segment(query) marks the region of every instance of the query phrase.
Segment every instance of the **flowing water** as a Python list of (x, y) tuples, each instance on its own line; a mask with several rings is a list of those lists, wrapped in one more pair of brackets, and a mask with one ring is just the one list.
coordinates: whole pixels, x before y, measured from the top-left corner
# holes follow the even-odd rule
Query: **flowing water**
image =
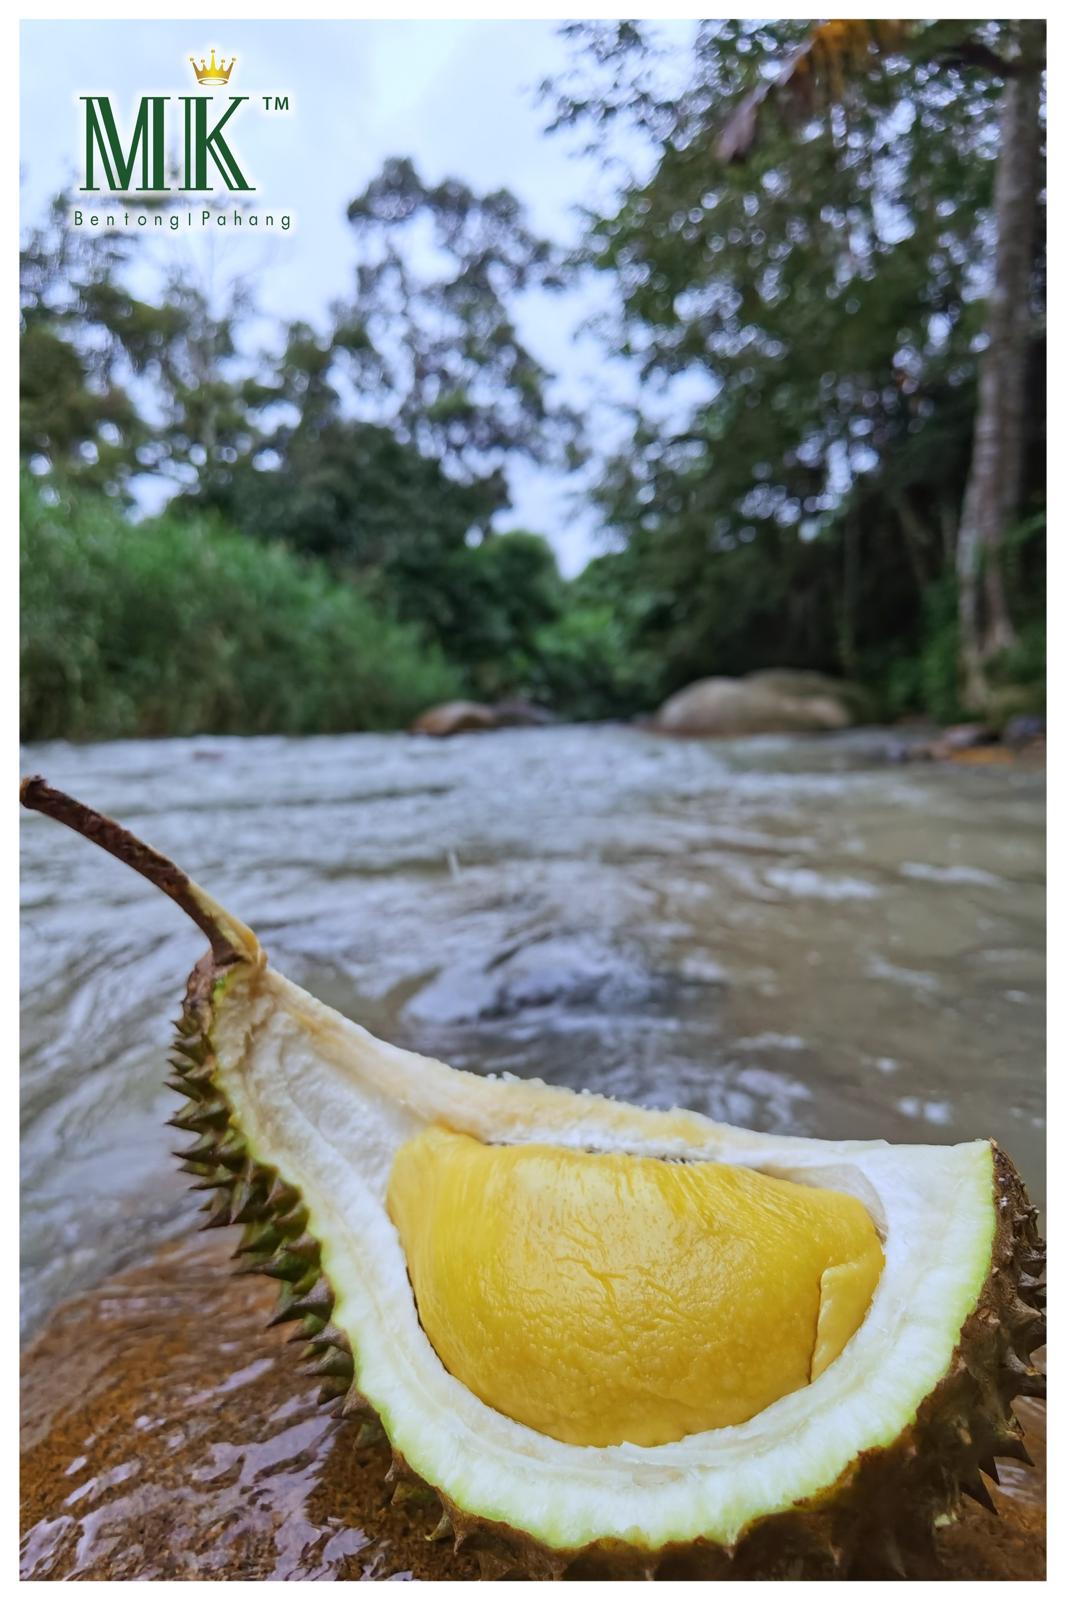
[[(468, 1068), (536, 1076), (657, 1106), (678, 1104), (759, 1129), (820, 1136), (944, 1142), (994, 1135), (1014, 1157), (1039, 1204), (1043, 1195), (1043, 772), (1027, 766), (890, 766), (880, 735), (674, 743), (631, 728), (520, 730), (437, 743), (393, 736), (189, 740), (28, 749), (22, 765), (122, 820), (176, 860), (257, 931), (276, 965), (315, 994), (393, 1041)], [(32, 1327), (50, 1306), (189, 1227), (192, 1202), (175, 1174), (165, 1122), (178, 1104), (162, 1086), (170, 1023), (203, 940), (172, 904), (116, 862), (43, 817), (24, 816), (23, 1318)]]

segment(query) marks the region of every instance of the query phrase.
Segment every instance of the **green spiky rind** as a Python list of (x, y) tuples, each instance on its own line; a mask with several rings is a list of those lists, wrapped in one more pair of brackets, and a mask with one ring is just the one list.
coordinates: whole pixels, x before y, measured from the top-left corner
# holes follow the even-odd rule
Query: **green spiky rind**
[[(519, 1575), (530, 1578), (793, 1579), (906, 1576), (933, 1556), (936, 1530), (956, 1519), (967, 1496), (994, 1511), (984, 1476), (996, 1481), (996, 1458), (1030, 1461), (1011, 1405), (1018, 1395), (1043, 1397), (1045, 1380), (1030, 1358), (1044, 1341), (1045, 1248), (1037, 1233), (1036, 1214), (1009, 1159), (993, 1145), (997, 1221), (990, 1268), (979, 1300), (962, 1331), (947, 1371), (909, 1426), (890, 1446), (866, 1452), (831, 1486), (812, 1499), (750, 1526), (732, 1547), (702, 1540), (650, 1550), (606, 1540), (571, 1550), (549, 1549), (519, 1529), (481, 1519), (417, 1476), (394, 1449), (385, 1487), (392, 1503), (433, 1506), (440, 1514), (426, 1536), (474, 1553), (486, 1579)], [(307, 1231), (308, 1213), (297, 1186), (249, 1151), (216, 1074), (210, 1027), (219, 986), (226, 977), (207, 956), (191, 976), (172, 1056), (177, 1086), (190, 1103), (171, 1123), (196, 1141), (180, 1155), (197, 1188), (207, 1191), (205, 1228), (241, 1225), (236, 1270), (263, 1273), (280, 1283), (274, 1323), (295, 1323), (290, 1342), (305, 1344), (304, 1358), (321, 1379), (320, 1400), (352, 1422), (355, 1451), (380, 1445), (387, 1435), (372, 1405), (359, 1391), (349, 1339), (331, 1319), (335, 1298), (321, 1264), (320, 1243)]]
[(205, 957), (191, 975), (172, 1050), (173, 1085), (188, 1103), (169, 1123), (195, 1141), (177, 1154), (184, 1170), (196, 1180), (192, 1188), (207, 1192), (205, 1228), (239, 1225), (243, 1231), (236, 1251), (237, 1271), (264, 1274), (281, 1285), (274, 1322), (297, 1322), (292, 1341), (305, 1343), (304, 1358), (321, 1381), (320, 1402), (337, 1408), (354, 1388), (354, 1363), (348, 1338), (330, 1319), (335, 1298), (322, 1271), (320, 1242), (307, 1231), (308, 1214), (297, 1189), (282, 1178), (275, 1167), (257, 1160), (236, 1123), (231, 1104), (216, 1080), (216, 1059), (210, 1036), (216, 998), (230, 974), (220, 973), (211, 957)]

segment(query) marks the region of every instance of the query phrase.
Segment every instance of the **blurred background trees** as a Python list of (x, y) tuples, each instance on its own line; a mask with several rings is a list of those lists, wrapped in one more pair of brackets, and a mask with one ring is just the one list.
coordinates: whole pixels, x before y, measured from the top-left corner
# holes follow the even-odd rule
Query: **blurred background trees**
[[(650, 180), (623, 188), (618, 207), (593, 224), (586, 259), (619, 282), (622, 304), (617, 337), (650, 385), (688, 381), (700, 396), (673, 428), (637, 414), (630, 442), (606, 467), (597, 490), (609, 522), (626, 530), (626, 582), (661, 600), (643, 611), (639, 634), (666, 662), (670, 688), (705, 672), (800, 664), (847, 672), (879, 687), (886, 713), (922, 706), (943, 717), (989, 708), (995, 688), (1042, 674), (1044, 486), (1043, 182), (1040, 115), (1043, 27), (1035, 24), (705, 23), (683, 88), (659, 91), (655, 51), (635, 24), (576, 25), (578, 72), (556, 92), (558, 121), (583, 124), (606, 146), (620, 117), (645, 131), (658, 155)], [(975, 449), (979, 370), (982, 403)]]
[[(1042, 693), (1045, 421), (1042, 25), (1028, 23), (830, 24), (749, 21), (700, 24), (681, 78), (638, 23), (573, 24), (571, 75), (546, 89), (555, 126), (583, 127), (606, 158), (620, 124), (639, 131), (651, 156), (640, 181), (623, 177), (574, 258), (535, 234), (514, 195), (425, 182), (408, 160), (394, 159), (351, 205), (353, 291), (317, 328), (299, 319), (266, 333), (246, 282), (219, 292), (175, 274), (146, 286), (136, 235), (73, 236), (62, 203), (26, 236), (22, 257), (25, 736), (396, 725), (441, 693), (536, 696), (572, 716), (633, 714), (696, 676), (804, 666), (856, 678), (872, 691), (881, 715), (991, 713), (1037, 704)], [(637, 396), (616, 449), (588, 440), (518, 331), (523, 294), (565, 291), (591, 274), (610, 284), (616, 317), (600, 336), (635, 371)], [(545, 538), (493, 530), (509, 502), (508, 473), (522, 457), (559, 472), (590, 458), (606, 548), (576, 579), (564, 583)], [(235, 686), (238, 665), (262, 686), (285, 673), (287, 698)], [(242, 592), (276, 618), (257, 634)], [(135, 583), (153, 586), (143, 627), (136, 620)]]

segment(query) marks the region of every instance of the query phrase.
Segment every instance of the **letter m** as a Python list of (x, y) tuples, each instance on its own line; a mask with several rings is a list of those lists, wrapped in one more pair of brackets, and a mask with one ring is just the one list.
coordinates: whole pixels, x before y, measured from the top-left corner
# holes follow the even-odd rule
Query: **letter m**
[(140, 101), (128, 153), (124, 152), (109, 97), (83, 96), (86, 107), (85, 127), (86, 133), (85, 182), (81, 192), (97, 191), (101, 186), (96, 182), (97, 157), (103, 172), (105, 187), (113, 192), (129, 192), (133, 187), (133, 173), (139, 159), (141, 181), (137, 188), (142, 191), (162, 191), (168, 187), (165, 181), (165, 138), (164, 109), (168, 96), (143, 97)]

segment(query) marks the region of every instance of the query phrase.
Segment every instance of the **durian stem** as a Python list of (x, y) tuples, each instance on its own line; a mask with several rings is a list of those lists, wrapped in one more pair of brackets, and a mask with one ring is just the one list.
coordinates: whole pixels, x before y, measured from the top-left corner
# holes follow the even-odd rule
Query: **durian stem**
[(260, 954), (254, 935), (207, 896), (180, 868), (117, 822), (48, 784), (42, 776), (29, 776), (19, 785), (22, 805), (57, 820), (128, 865), (171, 898), (205, 934), (210, 943), (216, 965), (229, 965), (238, 960), (252, 960)]

